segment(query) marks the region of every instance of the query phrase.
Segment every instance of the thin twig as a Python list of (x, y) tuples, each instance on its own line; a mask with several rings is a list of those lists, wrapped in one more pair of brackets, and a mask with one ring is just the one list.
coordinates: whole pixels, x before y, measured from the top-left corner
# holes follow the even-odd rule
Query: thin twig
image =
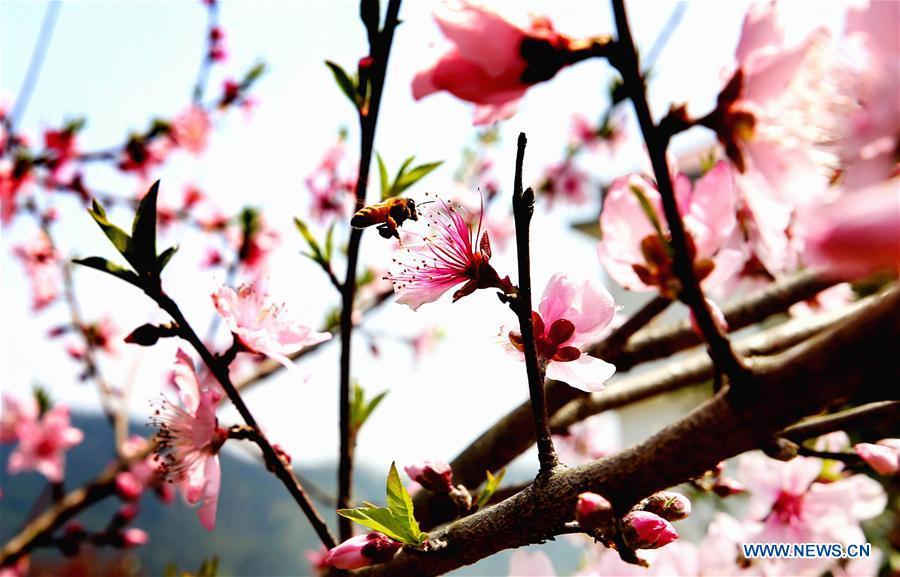
[[(8, 129), (11, 135), (24, 115), (42, 69), (61, 6), (61, 0), (53, 0), (47, 4), (39, 33), (28, 67), (25, 78), (15, 100), (8, 122)], [(11, 142), (16, 139), (10, 138)]]
[(213, 30), (218, 26), (219, 8), (219, 1), (213, 1), (206, 3), (208, 21), (207, 22), (205, 44), (205, 53), (200, 66), (197, 78), (192, 94), (192, 101), (196, 105), (201, 103), (211, 68), (215, 61), (213, 51), (216, 40), (213, 36)]
[[(353, 462), (355, 441), (350, 415), (351, 351), (353, 324), (353, 309), (355, 302), (359, 251), (363, 230), (352, 228), (349, 241), (346, 275), (342, 287), (340, 383), (339, 387), (340, 419), (340, 450), (338, 480), (338, 508), (351, 508)], [(370, 83), (371, 97), (368, 107), (360, 107), (359, 114), (361, 132), (359, 172), (355, 190), (357, 211), (365, 206), (368, 180), (374, 145), (375, 135), (389, 56), (395, 30), (399, 22), (400, 0), (390, 0), (382, 30), (370, 36), (376, 42), (370, 46), (370, 55), (373, 60)], [(350, 520), (339, 516), (339, 533), (342, 541), (352, 536), (352, 524)]]
[(534, 190), (530, 188), (523, 190), (523, 170), (524, 154), (527, 141), (525, 133), (520, 133), (518, 137), (513, 196), (512, 201), (516, 232), (518, 273), (518, 293), (513, 303), (519, 322), (523, 345), (531, 406), (540, 466), (540, 475), (545, 475), (552, 471), (559, 463), (550, 433), (548, 412), (544, 386), (546, 364), (542, 366), (538, 359), (533, 327), (530, 270), (530, 223), (534, 209)]
[(780, 436), (798, 443), (802, 441), (836, 431), (859, 428), (870, 429), (878, 429), (882, 427), (896, 426), (900, 421), (900, 401), (893, 400), (866, 404), (841, 412), (819, 417), (813, 417), (785, 429)]

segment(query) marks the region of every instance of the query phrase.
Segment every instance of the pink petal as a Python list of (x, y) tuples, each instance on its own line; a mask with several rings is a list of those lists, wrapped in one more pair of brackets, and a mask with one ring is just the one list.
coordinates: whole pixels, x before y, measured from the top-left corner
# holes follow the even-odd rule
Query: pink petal
[(221, 473), (219, 459), (216, 454), (206, 459), (204, 470), (204, 474), (206, 482), (203, 488), (202, 501), (197, 513), (202, 525), (211, 531), (214, 529), (217, 515), (217, 505), (220, 488), (221, 478)]
[(443, 34), (452, 42), (462, 57), (477, 63), (491, 76), (503, 75), (509, 69), (523, 70), (525, 64), (519, 52), (521, 42), (526, 37), (523, 31), (490, 9), (463, 0), (447, 5), (446, 9), (435, 13), (435, 19)]
[(605, 382), (612, 377), (616, 370), (614, 365), (582, 353), (579, 359), (569, 362), (551, 362), (547, 368), (547, 378), (562, 381), (575, 388), (587, 392), (603, 391)]

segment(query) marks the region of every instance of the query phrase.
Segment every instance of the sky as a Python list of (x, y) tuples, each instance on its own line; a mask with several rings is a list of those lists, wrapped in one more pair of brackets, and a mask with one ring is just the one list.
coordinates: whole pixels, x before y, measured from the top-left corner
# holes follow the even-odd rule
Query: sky
[[(298, 254), (303, 247), (290, 219), (306, 212), (309, 198), (303, 183), (341, 127), (349, 129), (349, 150), (357, 150), (355, 113), (335, 86), (323, 61), (329, 58), (351, 69), (367, 48), (356, 2), (287, 1), (223, 2), (220, 22), (226, 33), (229, 59), (208, 85), (216, 89), (226, 76), (236, 77), (260, 59), (269, 69), (254, 91), (260, 102), (248, 120), (236, 111), (219, 122), (206, 154), (198, 159), (179, 153), (154, 176), (162, 179), (162, 199), (178, 199), (185, 184), (195, 183), (231, 213), (247, 204), (260, 207), (267, 221), (283, 235), (269, 274), (270, 291), (294, 314), (315, 324), (338, 299), (320, 271)], [(380, 356), (371, 355), (365, 338), (355, 338), (353, 377), (370, 391), (391, 391), (360, 434), (358, 457), (375, 468), (427, 458), (448, 460), (500, 416), (527, 398), (524, 366), (496, 344), (500, 326), (516, 321), (488, 290), (455, 304), (446, 299), (415, 312), (394, 303), (382, 308), (365, 326), (379, 338)], [(89, 120), (79, 140), (86, 151), (122, 143), (130, 130), (143, 130), (154, 115), (171, 117), (188, 104), (204, 47), (206, 12), (200, 0), (161, 2), (70, 1), (63, 3), (41, 75), (20, 127), (32, 138), (74, 116)], [(453, 193), (452, 176), (463, 148), (475, 142), (470, 106), (443, 93), (415, 103), (410, 92), (411, 77), (439, 53), (443, 42), (431, 17), (437, 3), (405, 1), (391, 57), (375, 146), (391, 167), (413, 153), (421, 161), (444, 160), (446, 164), (417, 185), (418, 192)], [(25, 394), (37, 383), (50, 389), (56, 400), (87, 411), (99, 408), (93, 385), (76, 383), (77, 364), (67, 358), (60, 341), (48, 342), (43, 335), (68, 316), (62, 303), (36, 315), (29, 310), (29, 292), (20, 264), (11, 257), (11, 248), (34, 233), (33, 224), (22, 218), (2, 231), (0, 271), (0, 386), (4, 393)], [(562, 71), (556, 78), (529, 91), (516, 115), (501, 125), (501, 144), (489, 152), (503, 194), (510, 194), (517, 132), (528, 132), (525, 183), (538, 181), (543, 167), (562, 157), (574, 113), (596, 118), (605, 110), (610, 71), (606, 63), (596, 59)], [(338, 443), (337, 416), (338, 342), (298, 363), (298, 373), (283, 372), (247, 393), (246, 401), (273, 441), (304, 462), (334, 461)], [(659, 117), (671, 103), (687, 102), (691, 111), (702, 115), (712, 106), (732, 57), (747, 2), (691, 2), (655, 66), (650, 89), (650, 105)], [(567, 270), (603, 279), (593, 239), (572, 231), (568, 224), (597, 215), (597, 204), (575, 210), (538, 210), (533, 225), (533, 283), (538, 294), (552, 273)], [(205, 327), (214, 312), (208, 296), (224, 279), (195, 267), (205, 247), (190, 230), (174, 228), (165, 239), (182, 247), (165, 274), (168, 290), (196, 326)], [(157, 397), (178, 343), (166, 341), (150, 349), (122, 345), (117, 356), (102, 363), (103, 374), (114, 383), (130, 383), (130, 406), (135, 420), (146, 420), (150, 399)], [(97, 272), (79, 269), (74, 276), (86, 318), (109, 314), (123, 331), (166, 318), (138, 291)], [(4, 0), (0, 5), (0, 85), (5, 96), (19, 90), (47, 3)], [(520, 22), (531, 12), (549, 15), (559, 31), (575, 37), (612, 33), (611, 12), (606, 1), (497, 2), (496, 10)], [(115, 257), (102, 234), (75, 200), (63, 199), (58, 233), (74, 255)], [(793, 38), (821, 23), (837, 26), (843, 10), (837, 2), (797, 2), (784, 5), (787, 29)], [(637, 44), (647, 51), (676, 6), (675, 2), (629, 2), (631, 24)], [(614, 159), (589, 154), (580, 164), (602, 181), (645, 166), (641, 144), (633, 138)], [(415, 364), (407, 347), (384, 335), (412, 336), (428, 326), (440, 326), (447, 336), (435, 353)], [(660, 406), (622, 414), (625, 443), (634, 442), (660, 423)], [(142, 185), (101, 165), (87, 172), (91, 185), (126, 196)], [(387, 265), (390, 255), (385, 243), (371, 233), (364, 238), (362, 264)], [(673, 153), (688, 153), (712, 142), (710, 135), (696, 128), (674, 139)], [(514, 254), (501, 252), (493, 261), (502, 275), (515, 272)], [(667, 408), (665, 421), (691, 408), (698, 400), (690, 396)], [(641, 299), (611, 288), (628, 315)], [(222, 422), (237, 422), (237, 414), (225, 408), (219, 415)], [(131, 216), (115, 210), (112, 219), (125, 224)], [(637, 131), (629, 112), (629, 132)]]

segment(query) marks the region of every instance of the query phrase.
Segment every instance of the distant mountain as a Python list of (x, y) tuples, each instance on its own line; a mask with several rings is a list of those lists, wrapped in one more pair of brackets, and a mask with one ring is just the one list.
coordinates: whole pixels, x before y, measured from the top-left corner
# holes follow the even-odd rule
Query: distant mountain
[[(209, 532), (200, 525), (194, 510), (178, 499), (170, 505), (163, 504), (152, 494), (145, 495), (140, 502), (141, 512), (133, 525), (149, 532), (149, 543), (133, 552), (135, 572), (139, 575), (161, 575), (169, 563), (183, 570), (196, 570), (203, 559), (219, 556), (219, 576), (260, 577), (311, 575), (304, 553), (318, 547), (319, 543), (308, 523), (278, 480), (260, 465), (233, 457), (226, 452), (222, 456), (223, 482), (215, 531)], [(0, 450), (0, 483), (3, 493), (0, 503), (0, 540), (5, 542), (17, 533), (38, 496), (47, 488), (43, 476), (30, 473), (9, 476), (6, 472), (6, 462), (12, 447), (4, 445)], [(73, 424), (85, 432), (85, 441), (67, 454), (67, 479), (72, 489), (94, 476), (110, 462), (113, 452), (108, 423), (97, 415), (73, 415)], [(360, 466), (355, 474), (356, 494), (379, 500), (384, 494), (384, 473)], [(508, 552), (452, 573), (461, 576), (507, 576)], [(572, 573), (577, 565), (576, 549), (561, 540), (542, 547), (552, 558), (560, 574)], [(78, 518), (89, 530), (102, 530), (120, 503), (119, 499), (111, 498), (87, 511)], [(328, 494), (335, 494), (335, 467), (297, 467), (300, 474)], [(32, 558), (35, 565), (57, 562), (61, 557), (56, 551), (40, 550)], [(100, 555), (119, 557), (117, 552), (101, 550)], [(134, 425), (132, 430), (141, 430), (142, 425)], [(333, 526), (333, 515), (326, 515), (328, 519)]]

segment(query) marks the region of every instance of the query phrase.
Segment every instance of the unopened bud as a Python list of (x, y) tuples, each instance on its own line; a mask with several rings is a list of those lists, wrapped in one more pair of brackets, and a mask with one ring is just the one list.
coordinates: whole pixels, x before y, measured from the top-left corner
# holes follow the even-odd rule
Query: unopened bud
[(112, 525), (116, 527), (123, 527), (131, 522), (139, 513), (138, 505), (129, 503), (120, 507), (113, 518)]
[(116, 491), (120, 498), (126, 501), (134, 501), (138, 499), (142, 493), (144, 486), (131, 471), (125, 471), (116, 475), (115, 481)]
[(611, 503), (603, 497), (595, 493), (586, 492), (579, 495), (576, 507), (576, 518), (579, 524), (582, 528), (594, 530), (602, 529), (608, 527), (613, 519), (613, 511)]
[(403, 468), (411, 479), (417, 482), (426, 489), (436, 493), (447, 493), (453, 490), (453, 474), (450, 465), (439, 461), (423, 461)]
[(381, 533), (373, 531), (367, 534), (353, 537), (347, 540), (330, 550), (325, 561), (327, 565), (340, 569), (350, 570), (390, 560), (402, 544), (393, 540)]
[(656, 514), (646, 511), (633, 511), (623, 518), (623, 536), (627, 545), (633, 549), (656, 549), (678, 539), (678, 534), (670, 523)]
[(675, 492), (658, 492), (643, 500), (640, 505), (641, 509), (658, 515), (668, 521), (677, 521), (687, 518), (691, 512), (691, 503), (689, 499), (682, 494)]
[(152, 346), (161, 338), (172, 336), (174, 335), (174, 328), (171, 326), (159, 326), (148, 323), (140, 326), (130, 333), (124, 340), (125, 342), (142, 346)]
[(148, 534), (143, 530), (136, 528), (129, 528), (122, 532), (122, 546), (125, 548), (133, 548), (146, 544), (149, 538)]
[(471, 495), (464, 485), (460, 484), (453, 488), (449, 491), (449, 496), (459, 511), (468, 511), (472, 508), (473, 500)]
[(865, 443), (860, 443), (854, 446), (855, 451), (873, 470), (882, 475), (891, 476), (897, 473), (900, 468), (900, 449), (890, 445), (897, 440), (892, 439), (886, 439), (875, 444)]
[(720, 476), (712, 486), (712, 491), (720, 497), (724, 498), (746, 492), (746, 487), (735, 479), (725, 476)]

